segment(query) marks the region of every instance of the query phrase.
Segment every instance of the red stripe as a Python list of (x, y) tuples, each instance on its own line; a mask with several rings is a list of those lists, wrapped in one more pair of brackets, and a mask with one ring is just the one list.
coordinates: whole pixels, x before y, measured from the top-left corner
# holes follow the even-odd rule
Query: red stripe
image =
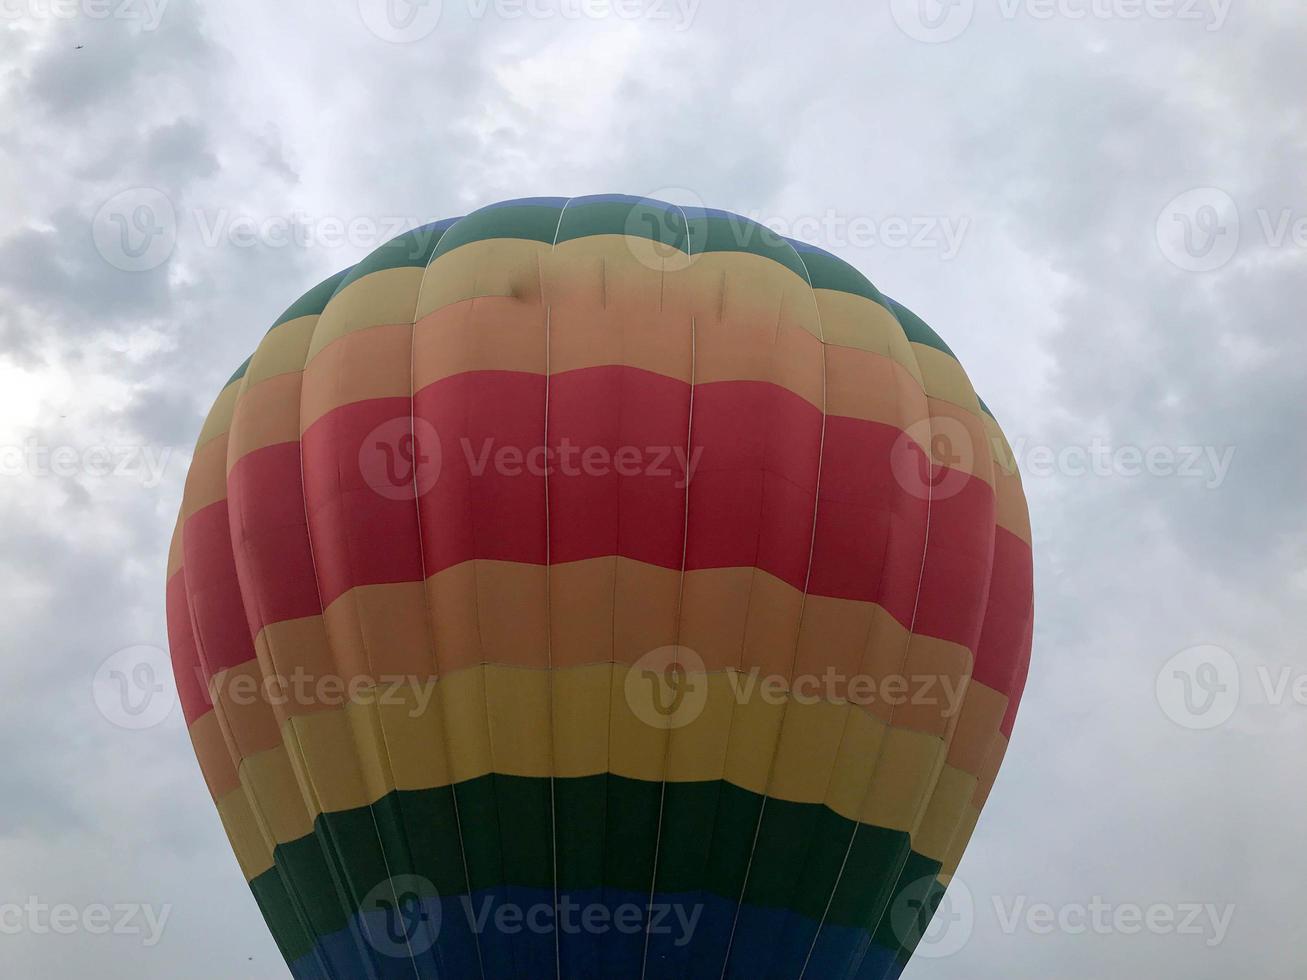
[(1011, 696), (1021, 690), (1029, 660), (1033, 586), (1033, 563), (1030, 545), (1006, 529), (998, 528), (995, 535), (989, 606), (978, 643), (974, 677), (977, 681)]
[(996, 505), (994, 491), (981, 479), (935, 466), (932, 471), (938, 493), (931, 495), (929, 535), (915, 615), (911, 622), (914, 631), (929, 636), (949, 638), (971, 650), (976, 651), (991, 591), (991, 564), (993, 557)]
[(204, 665), (206, 676), (251, 660), (255, 655), (233, 557), (226, 501), (220, 500), (199, 510), (188, 519), (183, 529), (183, 550), (186, 586), (191, 617), (199, 650), (198, 659)]
[(920, 576), (927, 510), (926, 499), (907, 493), (895, 478), (890, 459), (897, 443), (902, 451), (919, 456), (923, 467), (925, 458), (913, 440), (904, 440), (900, 431), (884, 424), (834, 416), (827, 418), (819, 507), (809, 590), (812, 594), (879, 603), (903, 625), (910, 625)]
[(413, 403), (414, 416), (430, 426), (418, 428), (418, 445), (425, 457), (440, 459), (439, 479), (420, 499), (422, 541), (428, 575), (474, 558), (544, 564), (546, 554), (544, 477), (527, 469), (528, 454), (543, 445), (545, 426), (545, 377), (537, 374), (481, 370), (458, 375), (433, 383), (416, 394)]
[(168, 638), (176, 686), (184, 717), (188, 727), (199, 717), (212, 709), (212, 703), (202, 679), (204, 673), (201, 669), (187, 601), (185, 573), (179, 569), (166, 583), (166, 610)]
[(553, 449), (548, 485), (549, 501), (550, 560), (556, 563), (617, 554), (667, 568), (680, 568), (686, 506), (685, 450), (689, 423), (689, 388), (684, 383), (655, 373), (628, 367), (577, 369), (550, 378), (548, 443)]
[(807, 579), (823, 421), (819, 409), (783, 387), (761, 382), (735, 381), (706, 384), (694, 389), (693, 445), (699, 461), (691, 485), (686, 567), (690, 569), (757, 566), (802, 591)]
[(1023, 698), (1027, 682), (1032, 650), (1033, 630), (1033, 614), (1028, 620), (1025, 635), (1018, 649), (1015, 668), (1009, 693), (1009, 706), (999, 729), (1010, 739), (1021, 702)]
[[(683, 459), (667, 454), (685, 443), (691, 392), (685, 383), (629, 367), (604, 367), (567, 372), (548, 379), (550, 457), (542, 456), (546, 393), (544, 376), (517, 372), (469, 372), (423, 388), (412, 402), (405, 398), (371, 400), (340, 407), (313, 424), (303, 437), (303, 472), (316, 569), (324, 604), (358, 585), (418, 581), (427, 575), (477, 557), (543, 565), (546, 555), (544, 465), (553, 466), (549, 478), (549, 556), (554, 563), (617, 554), (669, 568), (680, 568), (686, 506)], [(932, 503), (930, 549), (922, 569), (927, 503), (895, 479), (895, 460), (925, 481), (931, 474), (923, 452), (892, 425), (840, 417), (827, 418), (815, 539), (811, 520), (822, 427), (819, 410), (784, 388), (764, 382), (734, 381), (695, 386), (687, 568), (757, 566), (802, 589), (812, 548), (811, 593), (879, 603), (901, 622), (925, 633), (975, 647), (985, 604), (994, 510), (991, 488), (974, 477)], [(250, 629), (321, 609), (305, 539), (296, 443), (251, 452), (234, 466), (231, 479), (242, 578), (260, 585), (251, 605)], [(411, 487), (401, 494), (377, 492), (378, 467), (389, 460), (405, 488), (419, 462), (421, 541)], [(587, 469), (577, 451), (588, 447), (600, 467)], [(623, 446), (634, 450), (616, 471)], [(1028, 591), (1010, 602), (1028, 606)], [(406, 446), (395, 435), (418, 437)]]
[(315, 615), (322, 611), (310, 548), (303, 493), (299, 442), (277, 444), (250, 452), (235, 463), (228, 476), (228, 505), (237, 570), (245, 598), (248, 625), (252, 636), (267, 624)]
[[(410, 400), (404, 397), (361, 401), (326, 414), (303, 434), (303, 474), (315, 568), (324, 607), (355, 585), (422, 581), (423, 571), (418, 547), (417, 514), (409, 484), (400, 482), (405, 495), (396, 500), (382, 495), (374, 485), (378, 475), (371, 470), (372, 461), (387, 459), (385, 449), (402, 452), (406, 446), (393, 434), (411, 431)], [(398, 477), (406, 476), (404, 459), (398, 459)], [(362, 467), (365, 462), (370, 466), (366, 476)]]

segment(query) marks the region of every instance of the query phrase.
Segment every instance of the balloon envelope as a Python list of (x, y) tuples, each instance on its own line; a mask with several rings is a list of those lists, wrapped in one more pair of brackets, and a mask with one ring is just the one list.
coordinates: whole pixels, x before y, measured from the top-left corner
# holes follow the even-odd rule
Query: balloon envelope
[(1008, 443), (946, 343), (843, 260), (728, 213), (610, 195), (506, 202), (401, 235), (293, 302), (218, 396), (197, 443), (168, 565), (169, 640), (191, 738), (233, 850), (295, 977), (896, 978), (917, 946), (971, 835), (1007, 745), (1028, 666), (1032, 616), (1031, 530)]

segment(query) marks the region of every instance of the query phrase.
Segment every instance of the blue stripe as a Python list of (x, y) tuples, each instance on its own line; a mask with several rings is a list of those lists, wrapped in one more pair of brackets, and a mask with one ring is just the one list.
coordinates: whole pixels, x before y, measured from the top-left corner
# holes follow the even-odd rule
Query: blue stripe
[(407, 931), (383, 911), (372, 910), (355, 917), (348, 929), (319, 940), (315, 952), (290, 965), (295, 980), (345, 980), (373, 976), (381, 980), (427, 980), (483, 976), (488, 980), (563, 976), (575, 980), (609, 980), (643, 976), (648, 980), (737, 980), (800, 977), (896, 980), (903, 966), (895, 952), (873, 944), (866, 930), (818, 923), (789, 910), (743, 905), (706, 893), (655, 893), (651, 905), (648, 894), (601, 888), (559, 894), (544, 889), (494, 888), (463, 896), (429, 898), (405, 920), (415, 927)]

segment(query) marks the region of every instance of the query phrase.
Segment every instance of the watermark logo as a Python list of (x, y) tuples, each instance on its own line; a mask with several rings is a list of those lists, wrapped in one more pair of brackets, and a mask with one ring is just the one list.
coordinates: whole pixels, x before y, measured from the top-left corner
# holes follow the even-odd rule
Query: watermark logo
[(691, 725), (702, 713), (708, 700), (708, 680), (704, 661), (693, 649), (677, 645), (669, 645), (650, 651), (635, 662), (627, 672), (624, 684), (624, 694), (629, 707), (640, 720), (654, 728), (675, 729)]
[[(890, 456), (891, 470), (897, 483), (905, 492), (921, 500), (938, 500), (950, 498), (961, 492), (967, 485), (976, 463), (976, 448), (970, 432), (962, 422), (950, 416), (936, 416), (913, 423), (900, 433), (892, 447)], [(929, 456), (922, 449), (923, 445), (929, 447)]]
[[(1207, 31), (1220, 30), (1226, 22), (1234, 0), (988, 0), (985, 10), (996, 14), (1001, 22), (1013, 22), (1021, 19), (1043, 23), (1057, 21), (1077, 23), (1087, 21), (1169, 21), (1201, 24)], [(936, 44), (951, 41), (962, 35), (973, 23), (977, 7), (975, 0), (891, 0), (891, 13), (896, 24), (905, 35), (920, 42)]]
[(292, 248), (370, 250), (389, 244), (392, 249), (407, 248), (406, 256), (394, 251), (392, 257), (413, 259), (428, 255), (440, 233), (426, 219), (400, 214), (314, 214), (299, 210), (258, 214), (228, 207), (197, 206), (180, 209), (163, 193), (153, 188), (131, 188), (108, 200), (92, 220), (92, 233), (97, 250), (113, 267), (126, 271), (148, 271), (165, 263), (174, 253), (179, 237), (201, 248), (272, 249)]
[(391, 419), (374, 428), (364, 439), (360, 448), (358, 460), (361, 474), (368, 486), (381, 496), (391, 500), (414, 500), (430, 491), (438, 482), (442, 466), (441, 440), (433, 425), (423, 419), (406, 415)]
[[(893, 708), (907, 705), (935, 709), (941, 719), (955, 717), (962, 708), (969, 680), (964, 676), (934, 673), (872, 675), (867, 673), (848, 673), (829, 665), (821, 673), (807, 672), (795, 674), (767, 673), (756, 667), (747, 669), (731, 668), (723, 672), (728, 692), (738, 706), (761, 703), (773, 706), (831, 704), (849, 704), (864, 707), (883, 705)], [(627, 673), (624, 684), (627, 702), (638, 719), (655, 728), (681, 728), (694, 722), (707, 706), (708, 678), (702, 658), (695, 651), (681, 646), (666, 646), (653, 651), (638, 660)]]
[(288, 673), (261, 673), (257, 675), (245, 671), (223, 672), (210, 679), (202, 666), (195, 666), (195, 676), (200, 686), (208, 690), (211, 700), (234, 707), (264, 704), (270, 707), (341, 707), (350, 705), (407, 708), (409, 718), (425, 717), (437, 692), (438, 678), (413, 674), (357, 674), (348, 677), (332, 673), (320, 674), (297, 666)]
[(358, 215), (312, 214), (299, 210), (261, 215), (219, 207), (195, 207), (186, 215), (188, 222), (193, 222), (198, 241), (205, 248), (231, 247), (244, 249), (261, 248), (279, 249), (288, 247), (369, 250), (388, 244), (392, 250), (401, 246), (395, 240), (406, 235), (407, 252), (391, 252), (393, 259), (416, 259), (429, 255), (441, 234), (427, 222), (404, 215)]
[(800, 673), (790, 677), (778, 673), (764, 674), (758, 668), (727, 670), (726, 676), (737, 703), (743, 705), (756, 701), (779, 707), (790, 702), (802, 705), (827, 704), (852, 704), (864, 707), (880, 704), (893, 708), (907, 705), (937, 709), (941, 718), (955, 717), (961, 709), (969, 681), (964, 676), (934, 673), (914, 674), (892, 673), (880, 676), (863, 673), (848, 674), (834, 666), (827, 666), (822, 673)]
[(112, 266), (126, 272), (144, 272), (157, 268), (169, 259), (175, 249), (178, 229), (176, 212), (172, 202), (164, 193), (155, 188), (138, 187), (125, 190), (113, 196), (100, 207), (92, 221), (92, 236), (97, 251)]
[(67, 445), (48, 445), (35, 437), (30, 437), (21, 445), (0, 445), (0, 477), (72, 478), (80, 475), (95, 479), (126, 479), (136, 481), (149, 490), (161, 484), (172, 455), (172, 448), (143, 445), (95, 445), (82, 447)]
[(704, 253), (708, 227), (704, 217), (704, 203), (694, 191), (679, 187), (663, 187), (649, 193), (630, 206), (624, 224), (624, 231), (627, 247), (638, 262), (648, 268), (659, 271), (670, 268), (682, 268), (691, 264)]
[(1022, 16), (1037, 21), (1059, 20), (1076, 22), (1090, 20), (1132, 22), (1150, 20), (1201, 24), (1209, 32), (1221, 29), (1226, 22), (1233, 0), (996, 0), (1003, 20), (1014, 20)]
[(0, 0), (0, 21), (29, 20), (65, 20), (83, 19), (95, 21), (113, 20), (139, 23), (141, 32), (154, 32), (158, 27), (171, 0)]
[(1180, 726), (1193, 730), (1210, 730), (1226, 724), (1244, 705), (1275, 709), (1307, 709), (1307, 671), (1299, 664), (1259, 663), (1253, 672), (1246, 673), (1228, 651), (1215, 645), (1199, 645), (1182, 651), (1169, 659), (1160, 670), (1156, 679), (1157, 700), (1165, 715)]
[(160, 906), (137, 903), (92, 903), (82, 906), (66, 903), (48, 903), (31, 895), (25, 902), (0, 904), (0, 935), (68, 936), (77, 934), (139, 937), (144, 948), (154, 948), (160, 941), (173, 909), (171, 903)]
[(1229, 193), (1215, 187), (1200, 187), (1185, 192), (1172, 199), (1159, 214), (1156, 225), (1156, 239), (1165, 257), (1180, 269), (1192, 272), (1207, 272), (1220, 269), (1230, 262), (1238, 249), (1241, 235), (1241, 221), (1238, 206)]
[(455, 461), (460, 472), (475, 480), (489, 477), (547, 479), (603, 478), (611, 476), (668, 480), (676, 490), (684, 490), (691, 482), (705, 450), (701, 445), (688, 452), (685, 446), (585, 445), (564, 437), (552, 445), (501, 444), (491, 437), (477, 442), (462, 436), (448, 460), (442, 457), (442, 442), (433, 426), (422, 419), (402, 416), (383, 423), (367, 435), (359, 449), (359, 469), (367, 485), (388, 499), (411, 500), (430, 491), (437, 483), (448, 461)]
[(419, 41), (431, 35), (439, 25), (443, 13), (442, 0), (359, 0), (359, 13), (366, 27), (378, 38), (389, 43), (403, 44)]
[(1142, 934), (1203, 939), (1205, 947), (1213, 948), (1224, 943), (1236, 910), (1235, 905), (1198, 902), (1114, 903), (1101, 896), (1093, 896), (1090, 900), (1058, 903), (1032, 901), (1026, 896), (1017, 896), (1007, 901), (997, 895), (991, 900), (999, 930), (1005, 937), (1024, 933), (1038, 937), (1057, 935), (1133, 936)]
[[(845, 214), (830, 208), (819, 214), (808, 214), (795, 217), (766, 215), (754, 208), (743, 217), (765, 227), (780, 237), (819, 245), (827, 249), (865, 249), (874, 248), (927, 250), (938, 252), (942, 261), (950, 261), (957, 257), (971, 226), (970, 217), (935, 214), (870, 216)], [(744, 222), (736, 222), (743, 228)]]
[(699, 445), (689, 453), (685, 446), (642, 446), (626, 445), (615, 448), (601, 445), (581, 445), (564, 436), (557, 445), (537, 445), (527, 449), (513, 445), (498, 445), (489, 438), (476, 445), (466, 438), (460, 439), (460, 445), (468, 472), (477, 479), (489, 472), (506, 477), (602, 478), (611, 475), (623, 477), (648, 477), (670, 480), (674, 489), (685, 489), (692, 479), (705, 449)]
[(1024, 437), (1012, 440), (1012, 456), (1024, 476), (1031, 478), (1067, 477), (1180, 479), (1197, 483), (1207, 490), (1218, 490), (1228, 477), (1237, 453), (1236, 446), (1194, 445), (1114, 445), (1096, 435), (1085, 445), (1072, 444), (1059, 446), (1030, 443)]
[(827, 250), (882, 248), (937, 251), (944, 262), (956, 258), (972, 225), (970, 217), (939, 214), (893, 215), (877, 216), (845, 213), (832, 208), (817, 212), (783, 214), (754, 209), (741, 214), (705, 209), (699, 196), (686, 188), (668, 187), (653, 192), (630, 205), (623, 229), (629, 250), (642, 265), (659, 271), (684, 268), (701, 258), (711, 238), (715, 249), (788, 251), (790, 241), (811, 243)]
[[(505, 21), (534, 20), (596, 21), (611, 19), (668, 23), (678, 32), (686, 30), (693, 24), (700, 0), (464, 0), (461, 12), (468, 20), (480, 21), (492, 18)], [(359, 0), (360, 13), (365, 25), (377, 38), (394, 43), (410, 43), (424, 39), (436, 30), (442, 19), (441, 0)]]
[(1223, 725), (1233, 716), (1240, 702), (1241, 682), (1238, 664), (1228, 651), (1214, 645), (1201, 645), (1182, 650), (1168, 660), (1156, 677), (1156, 698), (1164, 713), (1175, 723), (1192, 730), (1209, 730)]
[(891, 928), (902, 946), (908, 950), (915, 950), (914, 956), (926, 959), (941, 959), (954, 955), (963, 949), (971, 939), (975, 926), (975, 904), (972, 894), (962, 881), (955, 878), (946, 889), (931, 875), (911, 883), (899, 893), (889, 911)]
[[(1252, 245), (1274, 252), (1281, 252), (1292, 249), (1300, 253), (1307, 250), (1307, 214), (1290, 207), (1274, 210), (1267, 208), (1243, 209), (1227, 191), (1212, 187), (1203, 187), (1187, 191), (1172, 199), (1160, 212), (1156, 228), (1156, 238), (1163, 255), (1175, 266), (1188, 272), (1205, 273), (1223, 269), (1238, 255), (1242, 247)], [(1242, 215), (1248, 213), (1255, 215), (1255, 222), (1244, 222)]]
[(102, 662), (94, 677), (92, 691), (94, 701), (102, 716), (114, 725), (127, 730), (146, 730), (160, 725), (171, 715), (176, 704), (175, 688), (170, 681), (170, 663), (168, 654), (157, 646), (139, 645), (119, 650)]
[(933, 44), (944, 43), (955, 39), (965, 32), (972, 22), (975, 12), (975, 0), (891, 0), (890, 9), (895, 23), (904, 34), (916, 41)]
[(629, 902), (612, 905), (597, 902), (581, 903), (564, 892), (556, 902), (542, 902), (526, 905), (499, 900), (493, 895), (486, 895), (474, 906), (468, 898), (464, 900), (472, 931), (479, 936), (488, 934), (510, 936), (526, 933), (545, 936), (560, 933), (568, 935), (603, 935), (615, 932), (624, 935), (668, 936), (677, 948), (690, 944), (704, 909), (702, 904), (655, 902), (640, 904)]
[(407, 960), (421, 956), (430, 950), (439, 938), (442, 920), (442, 907), (438, 891), (432, 881), (417, 875), (405, 874), (386, 879), (369, 891), (360, 906), (362, 928), (367, 942), (377, 952), (386, 957)]

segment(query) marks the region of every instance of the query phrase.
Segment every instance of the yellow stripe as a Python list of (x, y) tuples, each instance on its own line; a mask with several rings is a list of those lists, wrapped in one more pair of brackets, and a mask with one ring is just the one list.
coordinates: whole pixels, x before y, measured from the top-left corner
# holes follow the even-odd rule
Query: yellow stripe
[(469, 243), (437, 257), (427, 267), (416, 308), (418, 322), (435, 311), (454, 304), (483, 297), (501, 297), (537, 304), (541, 296), (540, 262), (552, 246), (534, 241), (500, 238)]
[(925, 389), (925, 380), (914, 349), (894, 315), (884, 307), (869, 298), (837, 290), (817, 289), (816, 294), (826, 343), (868, 352), (889, 358), (906, 370), (916, 382), (918, 388)]
[(239, 787), (239, 780), (227, 741), (214, 711), (206, 711), (191, 724), (189, 732), (199, 765), (212, 797), (217, 800)]
[(998, 736), (1001, 723), (1009, 704), (1009, 696), (973, 680), (969, 684), (950, 747), (949, 765), (972, 775), (979, 776), (983, 771), (994, 739)]
[[(362, 327), (344, 336), (318, 354), (305, 368), (299, 418), (300, 432), (304, 431), (329, 412), (341, 406), (374, 399), (393, 398), (408, 401), (411, 392), (412, 372), (412, 327), (408, 324), (383, 324)], [(410, 408), (405, 403), (401, 412), (407, 420)]]
[(961, 861), (962, 857), (974, 834), (977, 827), (981, 811), (974, 803), (968, 803), (961, 814), (942, 863), (941, 879), (947, 883), (953, 876)]
[(886, 733), (869, 791), (858, 816), (861, 822), (888, 829), (904, 831), (915, 837), (943, 765), (946, 749), (944, 740), (935, 736), (892, 727)]
[[(481, 664), (529, 668), (569, 668), (614, 662), (629, 665), (677, 639), (676, 596), (682, 573), (629, 559), (605, 557), (551, 566), (477, 559), (435, 573), (424, 587), (422, 583), (393, 583), (355, 587), (331, 603), (325, 615), (268, 624), (254, 639), (265, 674), (307, 676), (306, 694), (285, 707), (292, 715), (323, 710), (312, 696), (316, 678), (339, 677), (342, 684), (400, 676), (454, 673)], [(867, 702), (855, 691), (846, 695), (841, 685), (862, 677), (878, 682), (871, 695), (897, 693), (881, 684), (891, 677), (903, 677), (912, 688), (897, 697), (896, 724), (942, 734), (955, 698), (971, 671), (972, 655), (963, 645), (911, 633), (876, 603), (804, 594), (769, 574), (749, 567), (686, 571), (679, 638), (713, 673), (735, 668), (785, 680), (804, 674), (825, 684), (830, 669), (841, 695)], [(870, 708), (888, 720), (892, 703), (876, 698)], [(1005, 702), (992, 705), (986, 717), (1001, 717)], [(547, 573), (550, 608), (545, 607)]]
[[(311, 833), (313, 820), (322, 810), (313, 782), (301, 782), (299, 777), (308, 774), (299, 755), (292, 756), (283, 744), (240, 761), (238, 768), (241, 784), (250, 800), (255, 817), (266, 837), (278, 843), (292, 841)], [(353, 769), (350, 756), (333, 760), (339, 778), (341, 770)]]
[(911, 346), (920, 367), (924, 381), (924, 388), (928, 396), (950, 402), (980, 419), (983, 414), (978, 398), (964, 369), (954, 357), (934, 347), (914, 342)]
[(315, 331), (319, 317), (315, 314), (285, 322), (268, 332), (261, 340), (252, 358), (244, 379), (247, 387), (252, 387), (278, 375), (303, 372), (311, 339)]
[(226, 499), (227, 430), (223, 429), (196, 449), (186, 479), (182, 506), (179, 520), (182, 524), (198, 511), (213, 504)]
[(918, 834), (913, 843), (914, 849), (923, 856), (943, 863), (948, 856), (949, 848), (971, 802), (978, 781), (976, 776), (946, 765), (930, 800)]
[(272, 843), (264, 836), (260, 823), (255, 817), (244, 789), (238, 788), (216, 800), (216, 807), (239, 865), (248, 882), (272, 868), (274, 864)]
[[(495, 773), (534, 778), (588, 776), (608, 772), (646, 781), (691, 782), (725, 779), (749, 791), (799, 803), (825, 803), (845, 817), (914, 833), (944, 762), (945, 739), (888, 725), (854, 704), (773, 699), (759, 686), (742, 685), (738, 672), (692, 675), (691, 685), (702, 685), (702, 710), (681, 727), (658, 727), (627, 695), (628, 666), (597, 664), (553, 672), (541, 670), (486, 665), (396, 688), (369, 688), (345, 708), (293, 717), (283, 727), (284, 743), (242, 760), (239, 777), (264, 810), (277, 841), (293, 840), (316, 815), (370, 805), (390, 791), (433, 789)], [(550, 717), (556, 722), (554, 741), (539, 736), (550, 729)]]
[(243, 379), (228, 384), (219, 394), (202, 425), (196, 445), (196, 454), (208, 442), (217, 437), (226, 433), (229, 429), (236, 401)]
[(297, 372), (279, 374), (243, 389), (235, 407), (230, 431), (225, 465), (228, 473), (242, 457), (269, 446), (298, 441), (302, 375)]
[(170, 541), (167, 561), (165, 582), (170, 582), (175, 574), (181, 569), (183, 560), (183, 540), (182, 533), (183, 527), (182, 512), (179, 507), (179, 515), (174, 527)]
[(352, 282), (333, 296), (321, 314), (313, 333), (306, 360), (310, 365), (320, 352), (337, 340), (357, 331), (379, 325), (412, 325), (420, 285), (423, 278), (424, 268), (400, 267), (374, 271)]

